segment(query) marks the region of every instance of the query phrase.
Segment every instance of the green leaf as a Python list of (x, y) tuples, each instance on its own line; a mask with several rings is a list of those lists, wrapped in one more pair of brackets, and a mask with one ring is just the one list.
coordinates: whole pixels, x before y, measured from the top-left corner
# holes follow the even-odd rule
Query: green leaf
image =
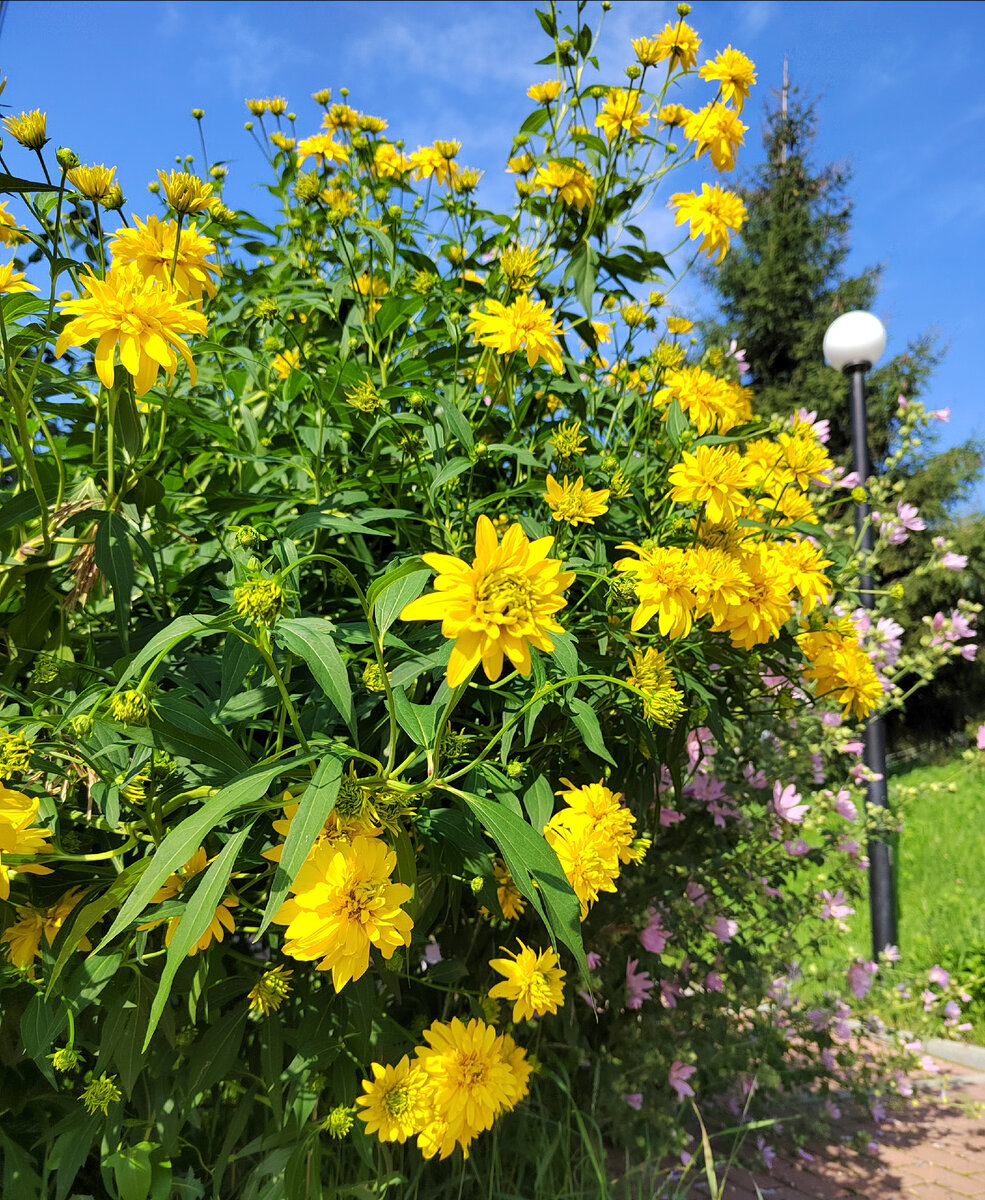
[(191, 1098), (209, 1090), (229, 1074), (235, 1062), (242, 1042), (247, 1016), (247, 1009), (243, 1005), (233, 1017), (225, 1016), (210, 1027), (203, 1037), (195, 1046), (189, 1065), (189, 1081), (185, 1093)]
[(280, 620), (274, 628), (274, 637), (307, 665), (327, 698), (340, 715), (354, 738), (356, 733), (351, 688), (346, 667), (329, 631), (330, 625), (321, 618), (293, 618)]
[(468, 458), (461, 456), (456, 456), (449, 460), (437, 471), (428, 488), (429, 492), (433, 497), (441, 486), (457, 478), (471, 468), (472, 464)]
[(553, 814), (555, 799), (554, 794), (546, 778), (542, 775), (538, 776), (531, 785), (523, 794), (523, 805), (530, 819), (530, 823), (535, 830), (541, 831)]
[(342, 776), (342, 758), (329, 754), (318, 766), (304, 794), (299, 798), (297, 811), (291, 822), (277, 867), (266, 907), (256, 935), (256, 939), (265, 931), (283, 902), (296, 876), (335, 805)]
[(0, 172), (0, 194), (10, 194), (32, 192), (56, 192), (62, 189), (57, 185), (47, 182), (33, 182), (9, 174), (5, 172)]
[(97, 948), (101, 949), (126, 928), (143, 912), (156, 892), (169, 875), (185, 863), (199, 847), (207, 834), (220, 825), (232, 813), (256, 801), (265, 794), (272, 781), (304, 760), (294, 759), (255, 770), (225, 786), (200, 808), (170, 831), (158, 848)]
[(162, 658), (186, 638), (193, 635), (207, 635), (218, 631), (211, 617), (198, 614), (186, 614), (177, 618), (153, 636), (126, 667), (119, 677), (119, 685), (123, 684), (135, 675), (140, 674), (157, 658)]
[(55, 1200), (65, 1200), (105, 1121), (101, 1114), (84, 1115), (80, 1113), (77, 1123), (60, 1135), (55, 1142), (51, 1154), (52, 1160), (58, 1163), (55, 1192)]
[(376, 622), (381, 638), (396, 620), (404, 607), (419, 596), (433, 575), (430, 568), (421, 565), (420, 559), (416, 558), (406, 563), (396, 572), (387, 573), (392, 577), (384, 590), (378, 593), (379, 598), (375, 607)]
[(171, 985), (178, 970), (207, 929), (228, 886), (236, 856), (252, 827), (251, 821), (229, 838), (222, 850), (205, 872), (176, 928), (169, 947), (157, 991), (151, 1006), (142, 1049), (147, 1049), (170, 995)]
[(561, 668), (565, 676), (572, 677), (577, 675), (579, 670), (579, 659), (576, 647), (576, 641), (572, 634), (565, 632), (559, 633), (551, 633), (551, 639), (554, 645), (553, 655), (556, 661)]
[(131, 602), (131, 594), (134, 584), (133, 556), (128, 536), (126, 519), (117, 513), (108, 511), (99, 523), (95, 538), (94, 549), (94, 563), (112, 586), (118, 631), (125, 650), (129, 652), (129, 625)]
[(191, 762), (209, 769), (222, 782), (249, 769), (252, 764), (250, 758), (236, 742), (200, 708), (194, 702), (163, 692), (153, 701), (149, 723), (154, 738), (169, 751), (189, 758)]
[(569, 268), (575, 288), (576, 295), (587, 316), (592, 316), (598, 258), (597, 251), (584, 239), (575, 248), (570, 259)]
[(442, 401), (437, 414), (450, 436), (455, 437), (466, 450), (471, 449), (474, 444), (474, 437), (471, 425), (451, 398), (446, 397)]
[(119, 390), (114, 417), (114, 427), (130, 461), (135, 460), (142, 450), (144, 434), (139, 414), (129, 388), (124, 386)]
[(676, 396), (669, 405), (665, 418), (668, 434), (675, 446), (679, 446), (684, 433), (690, 429), (689, 423)]
[(363, 221), (358, 221), (357, 225), (367, 236), (379, 246), (389, 265), (394, 265), (394, 245), (392, 240), (379, 226)]
[(399, 724), (415, 744), (427, 749), (433, 746), (437, 721), (444, 707), (441, 702), (430, 705), (421, 705), (410, 702), (402, 688), (393, 692), (395, 716)]
[(573, 722), (581, 734), (586, 747), (594, 754), (614, 766), (617, 765), (605, 746), (597, 716), (593, 708), (585, 700), (574, 698), (568, 702)]
[(583, 977), (587, 977), (588, 971), (581, 934), (579, 902), (566, 878), (556, 855), (543, 836), (505, 806), (493, 800), (465, 793), (465, 799), (500, 850), (505, 864), (518, 888), (544, 920), (553, 943), (562, 942), (572, 951)]

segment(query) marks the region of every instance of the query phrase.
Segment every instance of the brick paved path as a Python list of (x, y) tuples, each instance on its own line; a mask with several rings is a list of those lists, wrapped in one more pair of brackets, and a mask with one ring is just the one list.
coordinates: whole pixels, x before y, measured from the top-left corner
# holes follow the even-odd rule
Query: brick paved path
[[(814, 1162), (775, 1162), (771, 1170), (730, 1170), (723, 1193), (723, 1200), (757, 1200), (756, 1184), (765, 1200), (985, 1200), (985, 1072), (942, 1061), (940, 1071), (948, 1076), (945, 1104), (936, 1098), (940, 1087), (916, 1092), (917, 1105), (903, 1114), (887, 1118), (881, 1126), (843, 1123), (840, 1132), (847, 1140), (860, 1128), (872, 1135), (872, 1153), (860, 1154), (836, 1141), (813, 1148)], [(706, 1185), (695, 1183), (690, 1194), (696, 1199), (709, 1193)]]

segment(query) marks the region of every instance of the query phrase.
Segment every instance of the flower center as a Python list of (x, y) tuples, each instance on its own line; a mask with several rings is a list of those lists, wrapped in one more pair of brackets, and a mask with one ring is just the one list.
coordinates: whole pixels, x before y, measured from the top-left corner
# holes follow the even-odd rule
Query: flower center
[(500, 623), (509, 623), (529, 619), (532, 600), (530, 582), (525, 577), (514, 574), (506, 574), (494, 573), (481, 580), (476, 591), (477, 599), (483, 607), (485, 617)]
[(398, 1117), (407, 1112), (411, 1105), (410, 1089), (404, 1086), (396, 1086), (385, 1093), (382, 1098), (382, 1106), (388, 1115), (392, 1117)]

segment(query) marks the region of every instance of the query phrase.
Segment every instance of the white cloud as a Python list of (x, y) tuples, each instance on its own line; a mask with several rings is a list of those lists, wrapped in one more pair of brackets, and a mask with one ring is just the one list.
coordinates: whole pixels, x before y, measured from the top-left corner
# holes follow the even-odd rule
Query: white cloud
[(231, 92), (239, 96), (282, 86), (289, 67), (316, 61), (315, 53), (256, 26), (238, 12), (210, 23), (200, 31), (200, 43), (211, 48), (193, 59), (193, 75), (198, 83), (218, 77), (225, 80)]

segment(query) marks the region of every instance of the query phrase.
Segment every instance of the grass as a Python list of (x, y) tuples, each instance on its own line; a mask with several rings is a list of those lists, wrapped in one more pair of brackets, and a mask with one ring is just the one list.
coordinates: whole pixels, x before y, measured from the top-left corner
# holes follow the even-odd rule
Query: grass
[[(937, 962), (958, 975), (985, 975), (985, 761), (982, 754), (972, 761), (959, 758), (937, 765), (919, 767), (889, 775), (889, 801), (903, 823), (895, 857), (901, 976), (923, 975)], [(870, 958), (871, 938), (867, 900), (849, 920), (848, 935), (837, 946), (840, 964), (857, 955)], [(974, 1039), (985, 1045), (985, 986), (968, 1017), (975, 1023)]]

